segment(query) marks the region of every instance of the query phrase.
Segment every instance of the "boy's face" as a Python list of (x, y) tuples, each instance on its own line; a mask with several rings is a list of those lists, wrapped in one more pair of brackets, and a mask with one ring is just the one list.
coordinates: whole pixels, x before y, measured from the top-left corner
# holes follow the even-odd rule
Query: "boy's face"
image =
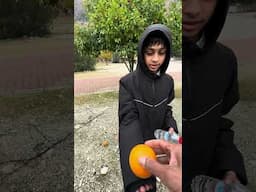
[(144, 60), (146, 65), (150, 71), (156, 73), (161, 66), (164, 62), (166, 55), (166, 53), (167, 49), (163, 46), (165, 45), (160, 44), (157, 44), (150, 46), (145, 49), (144, 54)]
[(217, 2), (217, 0), (182, 0), (182, 18), (183, 36), (189, 39), (190, 40), (194, 41), (198, 40), (200, 33), (214, 12)]

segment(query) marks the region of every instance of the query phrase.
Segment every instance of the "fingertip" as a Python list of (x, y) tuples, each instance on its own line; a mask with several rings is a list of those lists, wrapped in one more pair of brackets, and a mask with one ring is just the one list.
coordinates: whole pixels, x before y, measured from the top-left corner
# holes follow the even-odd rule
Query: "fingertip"
[(145, 157), (140, 157), (139, 159), (139, 163), (144, 167), (145, 167), (146, 159)]
[(143, 186), (140, 187), (140, 192), (146, 192), (145, 187)]

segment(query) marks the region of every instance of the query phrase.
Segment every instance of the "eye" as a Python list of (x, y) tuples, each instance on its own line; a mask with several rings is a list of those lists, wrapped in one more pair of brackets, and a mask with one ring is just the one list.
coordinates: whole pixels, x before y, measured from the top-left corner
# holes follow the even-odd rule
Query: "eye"
[(160, 50), (159, 55), (165, 55), (166, 53), (166, 51), (161, 51)]
[(145, 54), (149, 56), (151, 56), (155, 53), (152, 51), (145, 51)]

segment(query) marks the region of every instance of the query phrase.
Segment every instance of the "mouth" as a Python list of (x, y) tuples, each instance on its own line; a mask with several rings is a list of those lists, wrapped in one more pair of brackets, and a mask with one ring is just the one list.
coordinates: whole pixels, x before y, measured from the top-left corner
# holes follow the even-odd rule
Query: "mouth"
[(157, 64), (151, 64), (149, 65), (151, 70), (157, 70), (159, 67), (159, 65)]
[(182, 26), (183, 30), (188, 31), (194, 31), (198, 29), (203, 22), (204, 21), (199, 20), (197, 21), (184, 21), (182, 22)]

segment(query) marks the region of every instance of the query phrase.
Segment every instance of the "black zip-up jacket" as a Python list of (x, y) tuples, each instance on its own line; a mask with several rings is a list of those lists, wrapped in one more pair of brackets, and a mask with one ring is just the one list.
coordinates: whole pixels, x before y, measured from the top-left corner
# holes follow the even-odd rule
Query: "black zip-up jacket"
[[(171, 37), (169, 29), (163, 25), (159, 24), (155, 24), (148, 27), (142, 35), (138, 45), (138, 64), (135, 71), (125, 76), (120, 80), (119, 99), (119, 139), (120, 159), (125, 192), (135, 192), (138, 188), (140, 186), (144, 184), (153, 184), (155, 192), (155, 178), (153, 177), (146, 179), (141, 179), (135, 176), (130, 169), (128, 161), (131, 148), (137, 144), (143, 143), (147, 140), (154, 138), (154, 129), (161, 129), (168, 130), (171, 126), (177, 131), (176, 121), (173, 119), (171, 106), (167, 105), (174, 99), (174, 86), (173, 79), (165, 73), (169, 63), (171, 52)], [(145, 38), (152, 33), (158, 33), (168, 41), (166, 56), (165, 60), (160, 69), (160, 74), (157, 75), (149, 71), (145, 64), (142, 49)]]
[(228, 0), (219, 0), (216, 7), (214, 14), (209, 21), (204, 29), (205, 41), (205, 45), (200, 48), (195, 44), (190, 42), (183, 38), (183, 58), (182, 83), (183, 89), (182, 101), (183, 119), (182, 123), (183, 143), (183, 170), (182, 179), (184, 192), (189, 191), (191, 180), (197, 175), (203, 174), (222, 179), (226, 171), (231, 170), (235, 171), (243, 185), (247, 183), (247, 179), (242, 156), (236, 147), (233, 142), (234, 132), (231, 128), (234, 123), (225, 116), (239, 100), (237, 69), (237, 61), (233, 51), (216, 41), (221, 31), (227, 14), (228, 4)]

